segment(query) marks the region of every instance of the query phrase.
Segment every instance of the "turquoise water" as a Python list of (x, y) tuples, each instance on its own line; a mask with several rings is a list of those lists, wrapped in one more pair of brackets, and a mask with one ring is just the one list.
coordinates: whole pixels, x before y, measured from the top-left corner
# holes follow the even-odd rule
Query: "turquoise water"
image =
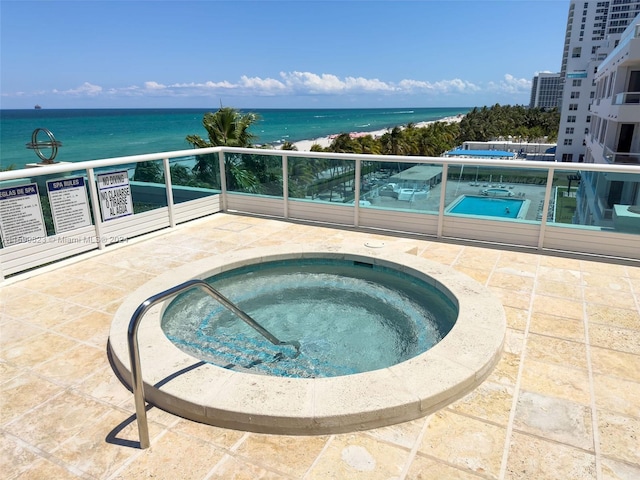
[(448, 211), (450, 213), (489, 216), (505, 218), (517, 218), (519, 212), (524, 200), (503, 198), (472, 196), (466, 195)]
[[(32, 132), (37, 128), (48, 128), (62, 144), (56, 160), (74, 162), (97, 159), (187, 149), (192, 147), (184, 140), (187, 135), (196, 134), (206, 138), (206, 132), (202, 126), (203, 115), (212, 109), (89, 109), (45, 110), (0, 110), (0, 168), (6, 168), (13, 164), (17, 168), (39, 160), (33, 151), (25, 148), (30, 141)], [(470, 108), (416, 108), (412, 109), (267, 109), (246, 110), (259, 114), (260, 120), (251, 128), (258, 144), (272, 144), (285, 141), (293, 142), (327, 136), (333, 134), (378, 130), (395, 126), (435, 120), (467, 113)]]
[(208, 280), (210, 284), (282, 341), (297, 341), (301, 344), (299, 357), (291, 346), (274, 346), (234, 315), (200, 291), (192, 291), (175, 299), (163, 315), (162, 328), (169, 339), (179, 348), (196, 357), (222, 367), (246, 369), (252, 372), (287, 377), (327, 377), (357, 373), (388, 367), (418, 355), (432, 347), (449, 332), (457, 316), (456, 308), (442, 294), (426, 283), (400, 272), (383, 267), (339, 260), (310, 259), (267, 263), (235, 270)]

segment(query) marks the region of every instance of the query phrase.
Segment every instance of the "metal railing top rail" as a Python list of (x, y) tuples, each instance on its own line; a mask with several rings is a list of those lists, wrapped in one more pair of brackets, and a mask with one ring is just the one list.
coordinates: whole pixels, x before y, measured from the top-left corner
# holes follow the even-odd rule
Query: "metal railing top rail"
[(219, 152), (221, 147), (210, 147), (212, 148), (181, 150), (176, 151), (118, 157), (114, 157), (76, 162), (61, 162), (51, 165), (42, 166), (35, 168), (27, 168), (3, 171), (0, 172), (0, 181), (10, 180), (28, 177), (64, 173), (74, 171), (107, 167), (149, 161), (158, 161), (167, 158), (175, 158), (214, 153)]
[(0, 172), (0, 181), (13, 180), (28, 177), (48, 175), (134, 163), (216, 153), (231, 153), (309, 158), (319, 158), (339, 160), (357, 160), (375, 162), (417, 163), (489, 167), (534, 169), (545, 170), (553, 169), (560, 170), (575, 170), (626, 173), (639, 173), (637, 166), (619, 165), (592, 163), (552, 162), (517, 160), (493, 160), (462, 157), (438, 157), (416, 156), (379, 155), (324, 152), (312, 152), (289, 150), (275, 150), (251, 148), (223, 147), (210, 147), (206, 148), (183, 150), (131, 156), (116, 157), (78, 162), (73, 162)]

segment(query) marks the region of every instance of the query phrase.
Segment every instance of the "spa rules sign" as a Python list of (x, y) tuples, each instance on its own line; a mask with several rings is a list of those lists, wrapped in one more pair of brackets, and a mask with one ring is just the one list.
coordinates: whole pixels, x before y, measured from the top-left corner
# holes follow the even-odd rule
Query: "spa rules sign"
[(99, 198), (103, 221), (110, 220), (133, 214), (133, 210), (132, 197), (127, 170), (97, 175), (98, 190)]
[(64, 178), (56, 180), (47, 181), (47, 190), (56, 233), (59, 234), (64, 232), (91, 225), (91, 221), (84, 177), (75, 177), (73, 178)]

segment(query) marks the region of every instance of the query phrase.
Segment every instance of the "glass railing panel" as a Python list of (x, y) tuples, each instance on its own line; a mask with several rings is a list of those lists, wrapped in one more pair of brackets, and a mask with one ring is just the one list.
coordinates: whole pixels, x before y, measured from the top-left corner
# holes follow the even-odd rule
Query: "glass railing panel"
[(555, 203), (552, 217), (548, 220), (555, 225), (571, 227), (590, 228), (606, 231), (640, 234), (640, 174), (630, 173), (558, 171), (554, 177), (554, 195)]
[(605, 160), (609, 163), (616, 164), (640, 164), (640, 153), (634, 152), (616, 152), (612, 150), (608, 147), (604, 147), (604, 156)]
[(640, 92), (623, 92), (615, 95), (613, 104), (616, 105), (637, 104), (640, 103)]
[(580, 186), (583, 180), (580, 172), (575, 170), (554, 170), (552, 188), (547, 216), (547, 222), (551, 224), (566, 225), (576, 224), (578, 205), (577, 199)]
[(249, 154), (225, 153), (225, 164), (227, 191), (231, 193), (242, 193), (271, 196), (283, 198), (282, 165), (282, 157), (262, 154)]
[(220, 194), (220, 190), (219, 165), (217, 155), (209, 155), (205, 157), (215, 157), (204, 159), (205, 156), (177, 158), (169, 160), (172, 186), (173, 199), (174, 205), (203, 197)]
[(219, 158), (219, 154), (215, 153), (208, 154), (196, 155), (194, 157), (177, 160), (171, 158), (170, 163), (172, 181), (174, 185), (185, 185), (214, 190), (221, 191), (221, 184)]
[(365, 208), (373, 208), (418, 211), (424, 213), (438, 214), (443, 167), (439, 165), (427, 164), (384, 162), (377, 161), (375, 162), (363, 161), (361, 169), (362, 174), (360, 192), (360, 207)]
[[(133, 174), (129, 180), (134, 214), (152, 210), (167, 206), (167, 196), (166, 187), (164, 179), (163, 164), (161, 160), (136, 163), (133, 169)], [(101, 199), (103, 195), (100, 191), (100, 180), (98, 179), (99, 195)], [(114, 211), (118, 212), (118, 207)]]
[(546, 190), (547, 170), (500, 167), (485, 167), (465, 165), (450, 165), (448, 171), (448, 177), (445, 198), (445, 215), (459, 215), (481, 217), (492, 220), (525, 221), (540, 222), (542, 218), (542, 209)]
[(302, 200), (318, 202), (343, 203), (352, 203), (355, 197), (354, 193), (355, 177), (355, 161), (351, 160), (328, 159), (324, 158), (310, 158), (291, 155), (288, 159), (289, 180), (288, 178), (289, 196), (290, 200)]

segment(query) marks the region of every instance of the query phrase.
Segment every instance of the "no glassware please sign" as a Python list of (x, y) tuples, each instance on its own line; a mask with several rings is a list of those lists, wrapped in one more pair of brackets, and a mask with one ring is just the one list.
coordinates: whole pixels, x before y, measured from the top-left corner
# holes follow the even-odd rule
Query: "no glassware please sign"
[(133, 209), (131, 192), (128, 175), (127, 170), (97, 175), (99, 200), (103, 219), (105, 221), (133, 214)]

